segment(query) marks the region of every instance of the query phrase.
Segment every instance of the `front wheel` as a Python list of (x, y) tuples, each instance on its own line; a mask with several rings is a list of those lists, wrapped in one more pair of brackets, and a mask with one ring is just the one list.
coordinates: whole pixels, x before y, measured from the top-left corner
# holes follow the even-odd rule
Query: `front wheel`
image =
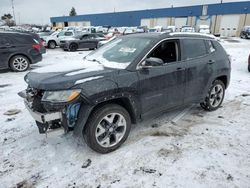
[(71, 52), (75, 52), (78, 48), (77, 44), (73, 43), (74, 44), (70, 44), (69, 49)]
[(48, 46), (50, 49), (55, 49), (57, 44), (56, 43), (55, 41), (49, 41)]
[(115, 150), (123, 144), (127, 138), (129, 134), (131, 126), (131, 121), (129, 113), (124, 108), (119, 105), (114, 104), (110, 104), (102, 107), (93, 112), (88, 121), (84, 130), (83, 135), (87, 145), (95, 151), (99, 153), (107, 153), (111, 152)]
[(215, 80), (210, 89), (209, 90), (204, 102), (200, 104), (202, 105), (201, 106), (204, 110), (209, 111), (213, 111), (218, 109), (221, 105), (224, 99), (225, 91), (225, 86), (223, 82), (219, 80)]

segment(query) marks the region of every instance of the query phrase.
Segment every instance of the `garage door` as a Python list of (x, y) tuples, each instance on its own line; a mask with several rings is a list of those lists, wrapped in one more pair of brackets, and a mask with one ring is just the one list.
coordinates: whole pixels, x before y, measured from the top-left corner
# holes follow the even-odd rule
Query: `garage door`
[(154, 26), (163, 26), (161, 27), (166, 28), (167, 26), (167, 20), (168, 22), (167, 18), (156, 18), (154, 22)]
[(221, 19), (220, 32), (221, 36), (229, 37), (236, 36), (239, 24), (240, 19), (240, 15), (223, 15)]
[(186, 17), (184, 18), (175, 18), (175, 23), (176, 31), (180, 31), (182, 27), (183, 26), (187, 25), (187, 18)]
[(141, 26), (148, 26), (146, 27), (150, 28), (150, 19), (141, 19)]

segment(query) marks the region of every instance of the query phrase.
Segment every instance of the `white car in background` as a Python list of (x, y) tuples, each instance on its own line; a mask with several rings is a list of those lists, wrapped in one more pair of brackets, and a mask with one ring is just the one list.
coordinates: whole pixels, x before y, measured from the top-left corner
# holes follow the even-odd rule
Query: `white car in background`
[(45, 47), (47, 47), (51, 49), (53, 49), (57, 47), (55, 46), (60, 46), (60, 42), (61, 40), (74, 39), (74, 37), (76, 37), (82, 34), (82, 32), (80, 31), (56, 31), (49, 36), (43, 38), (43, 39), (45, 43)]
[(206, 34), (210, 34), (210, 29), (208, 25), (200, 25), (199, 28), (198, 32), (201, 33)]
[(195, 29), (193, 27), (189, 26), (182, 26), (181, 31), (182, 32), (191, 32), (191, 33), (195, 32)]

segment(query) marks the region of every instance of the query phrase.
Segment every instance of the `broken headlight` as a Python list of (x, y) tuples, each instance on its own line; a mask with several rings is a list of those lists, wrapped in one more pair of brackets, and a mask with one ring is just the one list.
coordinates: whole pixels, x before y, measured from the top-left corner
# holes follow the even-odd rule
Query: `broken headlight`
[(48, 102), (61, 103), (70, 102), (77, 98), (80, 95), (81, 91), (80, 89), (74, 89), (72, 90), (53, 91), (45, 91), (43, 96), (42, 99), (43, 102)]

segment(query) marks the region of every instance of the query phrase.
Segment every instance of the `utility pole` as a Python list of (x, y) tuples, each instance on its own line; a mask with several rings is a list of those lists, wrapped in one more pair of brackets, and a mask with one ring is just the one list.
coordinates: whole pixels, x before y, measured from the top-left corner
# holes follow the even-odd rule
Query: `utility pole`
[(14, 21), (16, 25), (15, 11), (14, 8), (14, 0), (11, 0), (13, 13)]
[(21, 25), (21, 22), (20, 19), (21, 21), (20, 16), (20, 12), (18, 12), (19, 25)]

